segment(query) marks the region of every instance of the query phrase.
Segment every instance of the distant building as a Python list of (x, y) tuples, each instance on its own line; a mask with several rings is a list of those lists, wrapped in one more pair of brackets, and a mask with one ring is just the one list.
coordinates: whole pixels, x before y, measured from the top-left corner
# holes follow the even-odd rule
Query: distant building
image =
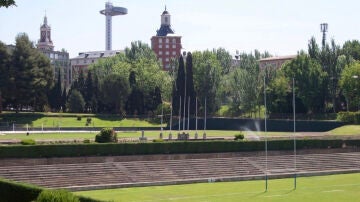
[(43, 24), (40, 27), (40, 38), (37, 44), (37, 49), (47, 56), (50, 59), (54, 74), (54, 80), (57, 80), (59, 71), (60, 69), (62, 84), (67, 88), (69, 85), (70, 66), (69, 59), (69, 54), (65, 50), (59, 51), (54, 51), (54, 47), (53, 43), (51, 39), (51, 28), (48, 24), (47, 22), (47, 18), (45, 15)]
[(289, 61), (297, 57), (295, 56), (297, 55), (289, 55), (287, 56), (281, 56), (275, 57), (263, 58), (259, 60), (259, 64), (260, 70), (268, 67), (269, 68), (277, 69), (281, 68), (282, 65), (287, 61)]
[(164, 70), (168, 71), (170, 68), (171, 59), (174, 58), (178, 58), (181, 54), (182, 45), (181, 44), (181, 36), (176, 35), (171, 27), (171, 17), (165, 6), (165, 12), (164, 10), (161, 16), (161, 25), (159, 30), (157, 30), (157, 34), (151, 38), (151, 45), (152, 49), (155, 53), (158, 59), (161, 63), (163, 67), (163, 71)]
[(98, 51), (82, 52), (76, 57), (70, 59), (71, 68), (70, 79), (71, 83), (78, 78), (80, 71), (82, 71), (86, 73), (90, 64), (96, 63), (99, 59), (104, 58), (111, 57), (123, 52), (125, 51), (121, 50), (108, 50), (106, 51)]

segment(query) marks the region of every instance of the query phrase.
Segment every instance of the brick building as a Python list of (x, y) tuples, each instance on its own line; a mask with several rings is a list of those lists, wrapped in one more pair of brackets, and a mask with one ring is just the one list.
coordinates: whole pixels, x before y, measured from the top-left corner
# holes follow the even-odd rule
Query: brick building
[(181, 44), (181, 36), (175, 35), (174, 31), (171, 27), (171, 17), (165, 6), (165, 12), (164, 10), (161, 16), (161, 25), (159, 30), (157, 30), (157, 34), (151, 38), (151, 46), (153, 51), (154, 51), (162, 65), (164, 70), (168, 71), (170, 68), (171, 59), (174, 58), (178, 58), (181, 54), (182, 45)]

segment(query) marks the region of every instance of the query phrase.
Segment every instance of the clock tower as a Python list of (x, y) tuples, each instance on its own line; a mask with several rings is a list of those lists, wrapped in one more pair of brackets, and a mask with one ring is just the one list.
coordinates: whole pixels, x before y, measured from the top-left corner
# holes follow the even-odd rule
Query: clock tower
[(44, 21), (42, 26), (41, 24), (40, 31), (40, 38), (37, 45), (37, 48), (41, 50), (49, 50), (53, 51), (54, 50), (54, 46), (53, 43), (51, 39), (51, 28), (47, 23), (47, 18), (48, 17), (44, 16)]
[(174, 31), (171, 26), (171, 15), (170, 15), (165, 6), (165, 9), (162, 14), (161, 17), (161, 22), (160, 29), (157, 30), (156, 35), (157, 36), (152, 36), (151, 41), (151, 45), (152, 49), (155, 53), (158, 59), (162, 65), (163, 66), (163, 70), (167, 71), (171, 70), (171, 60), (179, 58), (181, 54), (182, 45), (181, 42), (181, 37), (180, 35), (176, 35)]

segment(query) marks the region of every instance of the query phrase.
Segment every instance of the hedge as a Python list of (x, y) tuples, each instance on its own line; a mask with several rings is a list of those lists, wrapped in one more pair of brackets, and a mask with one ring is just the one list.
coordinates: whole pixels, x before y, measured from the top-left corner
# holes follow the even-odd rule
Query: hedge
[(356, 124), (360, 124), (360, 111), (356, 112), (341, 112), (337, 113), (337, 120), (339, 121), (351, 123)]
[[(0, 202), (10, 202), (19, 201), (26, 202), (35, 201), (40, 193), (46, 189), (32, 185), (22, 183), (7, 181), (9, 180), (1, 179), (0, 177)], [(76, 196), (78, 197), (80, 202), (101, 202), (100, 200), (96, 200), (91, 198), (80, 196)]]
[[(108, 156), (131, 155), (156, 154), (169, 154), (192, 153), (206, 153), (229, 152), (256, 151), (264, 150), (265, 141), (183, 141), (176, 141), (172, 142), (137, 143), (122, 143), (84, 144), (45, 145), (19, 145), (5, 146), (0, 148), (0, 158), (31, 158), (54, 157), (67, 157), (90, 156)], [(344, 143), (348, 146), (360, 146), (360, 140), (343, 140), (339, 139), (329, 140), (319, 140), (305, 139), (303, 140), (297, 140), (297, 149), (337, 148), (341, 148)], [(268, 150), (289, 150), (293, 149), (293, 140), (270, 140), (268, 143)]]

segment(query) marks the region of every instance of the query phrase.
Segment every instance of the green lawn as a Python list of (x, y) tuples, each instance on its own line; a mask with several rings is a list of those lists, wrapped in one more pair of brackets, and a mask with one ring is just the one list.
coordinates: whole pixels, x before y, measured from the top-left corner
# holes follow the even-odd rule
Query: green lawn
[(330, 134), (335, 135), (360, 135), (360, 125), (345, 125), (347, 126), (343, 126), (330, 131), (329, 132)]
[[(42, 140), (43, 139), (54, 139), (58, 140), (63, 139), (82, 139), (86, 138), (93, 139), (98, 132), (98, 131), (89, 132), (69, 133), (64, 133), (59, 132), (53, 133), (32, 133), (30, 130), (30, 135), (27, 137), (26, 133), (14, 134), (10, 134), (0, 135), (0, 139), (4, 140), (5, 139), (19, 140), (26, 139)], [(213, 138), (217, 137), (222, 138), (233, 138), (235, 134), (239, 134), (239, 131), (227, 131), (211, 130), (207, 130), (206, 133), (207, 137), (211, 137)], [(141, 131), (119, 131), (117, 134), (119, 138), (137, 138), (141, 136)], [(146, 137), (153, 139), (158, 139), (161, 131), (145, 131), (144, 133)], [(262, 136), (265, 134), (261, 132), (254, 133), (249, 131), (243, 132), (245, 135), (245, 137), (250, 136)], [(273, 136), (286, 135), (290, 134), (286, 132), (270, 132), (266, 134), (270, 137)], [(163, 139), (167, 139), (169, 135), (169, 131), (163, 131)], [(198, 137), (200, 140), (203, 136), (203, 131), (198, 131)], [(173, 137), (175, 139), (179, 131), (172, 131)], [(190, 131), (190, 137), (194, 139), (195, 131)]]
[(354, 201), (360, 201), (360, 174), (345, 174), (341, 175), (334, 175), (314, 177), (302, 177), (297, 179), (297, 189), (293, 190), (293, 179), (285, 179), (269, 180), (268, 192), (264, 192), (265, 186), (264, 180), (256, 181), (250, 181), (215, 183), (204, 183), (181, 185), (128, 188), (76, 192), (75, 195), (80, 195), (97, 199), (117, 201), (130, 201), (134, 202), (153, 201), (217, 201), (221, 202), (228, 201), (230, 202), (235, 201), (279, 201), (283, 202), (288, 201), (301, 202), (308, 201), (325, 202), (332, 201), (336, 202), (341, 201), (347, 202)]

